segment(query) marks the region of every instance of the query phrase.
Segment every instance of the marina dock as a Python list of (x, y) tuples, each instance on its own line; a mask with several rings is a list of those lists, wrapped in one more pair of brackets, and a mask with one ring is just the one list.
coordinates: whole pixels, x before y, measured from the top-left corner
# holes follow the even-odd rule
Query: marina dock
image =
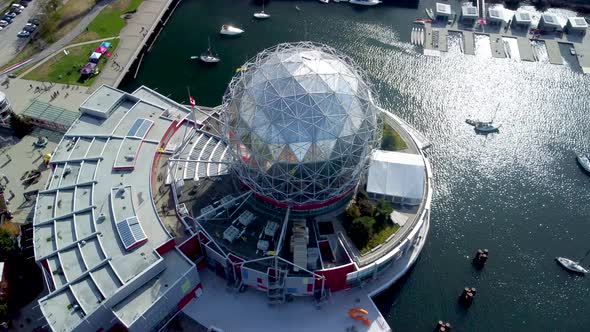
[(547, 51), (548, 56), (550, 64), (555, 64), (559, 65), (563, 64), (563, 60), (560, 53), (558, 42), (557, 42), (553, 40), (545, 40), (545, 44)]
[(464, 54), (473, 55), (475, 55), (475, 41), (473, 32), (467, 31), (460, 31), (463, 35), (463, 50)]
[[(491, 56), (495, 58), (505, 58), (520, 57), (520, 61), (538, 61), (537, 55), (531, 43), (535, 40), (543, 42), (545, 46), (549, 63), (556, 65), (563, 65), (565, 61), (573, 61), (564, 58), (570, 57), (564, 52), (564, 47), (569, 47), (573, 49), (571, 53), (577, 60), (584, 74), (590, 74), (590, 34), (570, 33), (551, 33), (539, 35), (533, 35), (530, 31), (511, 27), (507, 21), (496, 25), (472, 26), (465, 25), (460, 19), (456, 19), (450, 24), (439, 22), (426, 23), (423, 25), (426, 32), (426, 38), (423, 51), (424, 55), (431, 56), (440, 56), (440, 52), (448, 51), (447, 39), (450, 33), (462, 33), (462, 53), (469, 55), (476, 55), (476, 34), (489, 37)], [(519, 55), (510, 53), (515, 53), (517, 46)], [(515, 43), (508, 38), (516, 39)]]

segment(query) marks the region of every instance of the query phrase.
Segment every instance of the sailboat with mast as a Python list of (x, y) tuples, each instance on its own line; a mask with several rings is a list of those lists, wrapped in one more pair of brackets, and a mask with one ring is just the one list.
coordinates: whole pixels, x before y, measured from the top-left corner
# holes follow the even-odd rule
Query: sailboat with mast
[(583, 267), (580, 263), (590, 254), (590, 250), (588, 250), (584, 256), (579, 260), (577, 262), (573, 260), (567, 258), (561, 257), (556, 257), (556, 261), (565, 269), (572, 272), (580, 274), (586, 274), (590, 272), (589, 270)]
[(261, 12), (257, 12), (253, 14), (253, 17), (257, 19), (266, 19), (270, 18), (270, 14), (266, 13), (264, 10), (264, 0), (262, 3), (262, 10)]
[(202, 62), (209, 63), (218, 63), (220, 60), (217, 56), (213, 55), (211, 47), (210, 38), (208, 38), (208, 46), (207, 51), (200, 55), (199, 58)]
[(501, 126), (501, 124), (494, 124), (493, 122), (500, 105), (498, 104), (491, 121), (477, 121), (474, 123), (474, 127), (475, 131), (482, 134), (486, 134), (490, 133), (497, 132)]

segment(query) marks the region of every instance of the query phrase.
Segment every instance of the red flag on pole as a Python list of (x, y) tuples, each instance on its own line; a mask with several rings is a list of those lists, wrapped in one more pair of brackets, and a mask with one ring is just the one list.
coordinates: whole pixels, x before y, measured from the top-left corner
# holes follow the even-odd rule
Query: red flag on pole
[(192, 107), (195, 107), (196, 105), (195, 99), (191, 96), (189, 96), (190, 103)]

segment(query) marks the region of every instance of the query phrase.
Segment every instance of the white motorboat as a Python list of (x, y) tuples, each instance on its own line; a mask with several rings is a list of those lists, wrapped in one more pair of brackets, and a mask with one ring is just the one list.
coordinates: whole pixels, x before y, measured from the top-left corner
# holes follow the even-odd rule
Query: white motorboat
[(320, 2), (328, 4), (326, 3), (329, 3), (329, 0), (319, 0)]
[(411, 35), (411, 44), (414, 45), (416, 44), (416, 36), (417, 28), (413, 27), (415, 28), (412, 28)]
[(582, 168), (586, 171), (590, 173), (590, 153), (585, 153), (587, 154), (577, 154), (577, 158), (576, 156), (577, 161)]
[(220, 34), (225, 35), (230, 35), (230, 36), (242, 34), (245, 31), (231, 25), (225, 24), (221, 26)]
[(262, 11), (253, 14), (253, 17), (257, 19), (265, 19), (270, 18), (270, 14), (266, 13), (264, 10), (264, 3), (263, 1), (262, 7)]
[(574, 261), (567, 258), (561, 257), (556, 257), (557, 262), (564, 268), (572, 272), (582, 274), (586, 274), (590, 272), (590, 271), (581, 266), (580, 264)]
[(349, 0), (349, 3), (359, 5), (370, 6), (374, 6), (379, 4), (382, 2), (379, 0)]
[(420, 29), (420, 34), (419, 39), (420, 39), (419, 41), (421, 46), (423, 46), (425, 42), (425, 31), (424, 29)]

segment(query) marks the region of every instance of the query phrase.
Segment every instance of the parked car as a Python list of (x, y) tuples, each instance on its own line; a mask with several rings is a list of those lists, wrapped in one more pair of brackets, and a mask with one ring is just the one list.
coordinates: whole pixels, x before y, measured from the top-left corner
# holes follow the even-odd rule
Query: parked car
[(5, 27), (9, 25), (10, 23), (4, 20), (0, 20), (0, 27), (4, 28)]
[(18, 15), (16, 13), (12, 12), (7, 12), (6, 14), (5, 12), (5, 17), (8, 16), (12, 18), (14, 18)]
[(34, 24), (38, 26), (40, 24), (40, 20), (37, 18), (32, 18), (28, 20), (28, 23)]
[(29, 3), (29, 2), (25, 0), (21, 0), (19, 3), (19, 5), (23, 7), (27, 7)]
[(19, 4), (14, 3), (14, 4), (11, 5), (11, 9), (17, 9), (21, 11), (25, 9), (25, 7)]
[(29, 37), (31, 33), (27, 31), (23, 30), (21, 31), (16, 35), (20, 38), (25, 38)]
[(7, 24), (11, 24), (13, 20), (14, 19), (10, 16), (6, 16), (6, 15), (1, 18), (1, 19), (7, 22), (9, 23)]
[(28, 25), (28, 24), (21, 30), (26, 31), (31, 33), (36, 30), (37, 27), (34, 25)]

